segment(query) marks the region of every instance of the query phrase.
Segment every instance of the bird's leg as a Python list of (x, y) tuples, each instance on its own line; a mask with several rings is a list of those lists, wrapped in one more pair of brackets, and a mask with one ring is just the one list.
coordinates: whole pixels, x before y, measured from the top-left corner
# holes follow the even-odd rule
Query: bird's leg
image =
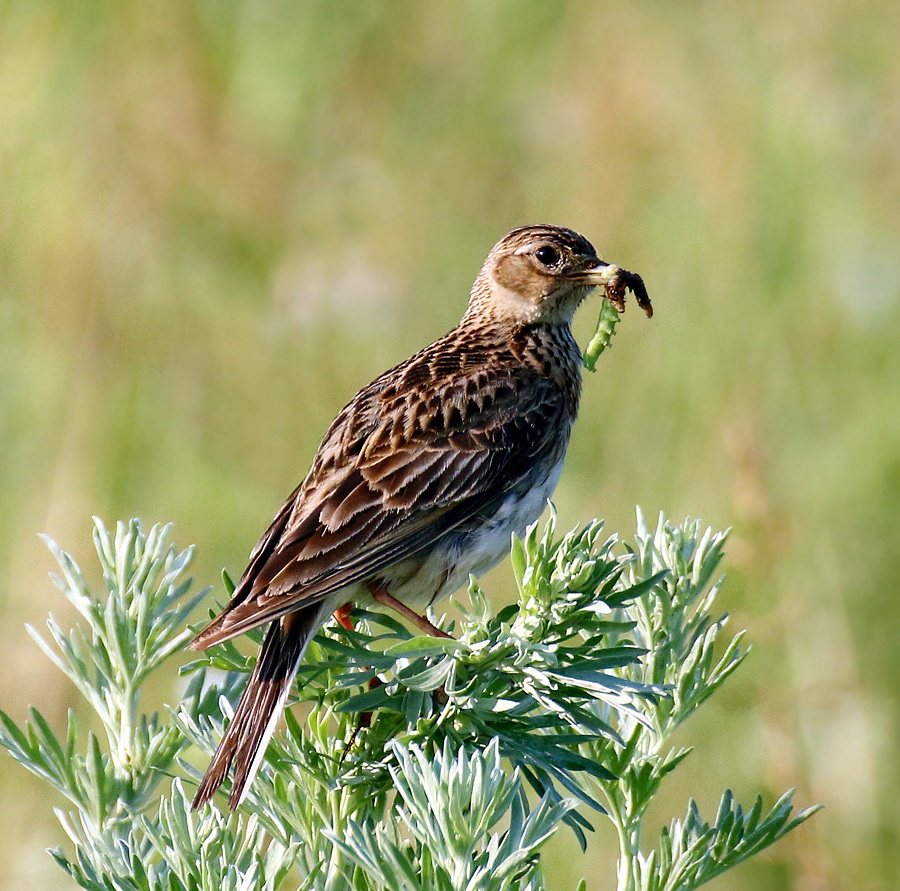
[[(342, 765), (348, 753), (355, 743), (360, 731), (371, 726), (373, 711), (365, 711), (360, 713), (350, 738), (344, 748), (339, 761), (339, 765)], [(377, 688), (384, 683), (376, 676), (369, 679), (367, 683), (367, 689), (372, 690)]]
[[(374, 599), (378, 602), (398, 612), (426, 633), (432, 636), (449, 639), (455, 639), (450, 634), (437, 627), (426, 618), (413, 610), (389, 594), (383, 584), (379, 582), (368, 582), (367, 586)], [(448, 698), (443, 684), (431, 693), (436, 706), (446, 704)]]
[(426, 634), (436, 637), (454, 639), (451, 635), (437, 627), (425, 617), (417, 613), (409, 607), (389, 594), (382, 582), (368, 582), (367, 587), (375, 601), (398, 612)]
[[(388, 593), (382, 582), (370, 582), (366, 584), (374, 600), (384, 606), (391, 608), (406, 618), (425, 633), (435, 637), (453, 639), (452, 635), (445, 632)], [(370, 727), (373, 712), (362, 712), (340, 759), (341, 764), (355, 742), (361, 729)], [(353, 624), (350, 615), (352, 604), (348, 603), (334, 611), (335, 620), (349, 630), (353, 630)], [(441, 703), (446, 702), (447, 697), (442, 685), (434, 694), (435, 700)], [(371, 691), (384, 683), (376, 676), (369, 680), (367, 686)]]
[[(344, 759), (354, 744), (361, 729), (367, 728), (371, 725), (372, 712), (368, 711), (361, 713), (340, 758), (339, 764), (343, 764)], [(348, 602), (336, 609), (333, 614), (336, 621), (347, 630), (353, 631), (355, 627), (351, 615), (353, 603)], [(383, 682), (377, 676), (369, 679), (367, 683), (367, 689), (371, 690), (381, 686)]]
[(337, 622), (345, 629), (350, 631), (354, 630), (354, 624), (352, 620), (351, 615), (353, 605), (351, 601), (343, 605), (334, 611), (333, 615)]

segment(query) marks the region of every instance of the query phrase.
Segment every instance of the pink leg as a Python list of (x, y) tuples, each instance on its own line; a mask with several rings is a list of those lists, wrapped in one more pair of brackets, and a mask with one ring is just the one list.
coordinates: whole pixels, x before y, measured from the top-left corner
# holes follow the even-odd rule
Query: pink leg
[(353, 606), (352, 602), (348, 602), (334, 611), (334, 617), (341, 626), (347, 630), (354, 631), (354, 624), (351, 617), (351, 614)]
[(438, 628), (426, 618), (413, 610), (389, 594), (382, 583), (375, 582), (369, 582), (367, 586), (373, 598), (379, 603), (398, 612), (426, 634), (436, 637), (454, 639), (451, 635)]

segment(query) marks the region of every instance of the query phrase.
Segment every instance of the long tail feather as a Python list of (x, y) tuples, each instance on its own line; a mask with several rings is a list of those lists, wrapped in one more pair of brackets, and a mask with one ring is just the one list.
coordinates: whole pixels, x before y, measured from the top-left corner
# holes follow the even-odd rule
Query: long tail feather
[(193, 799), (192, 808), (196, 809), (210, 800), (234, 764), (234, 777), (228, 805), (232, 810), (239, 805), (258, 770), (270, 738), (276, 726), (307, 645), (320, 626), (326, 608), (318, 605), (293, 613), (272, 624), (262, 646), (257, 663), (250, 676), (240, 701)]

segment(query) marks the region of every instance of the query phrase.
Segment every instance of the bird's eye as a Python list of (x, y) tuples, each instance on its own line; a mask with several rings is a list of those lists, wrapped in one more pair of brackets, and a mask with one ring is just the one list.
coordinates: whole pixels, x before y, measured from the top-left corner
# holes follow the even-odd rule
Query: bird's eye
[(555, 248), (549, 245), (545, 245), (538, 248), (535, 252), (535, 256), (540, 263), (546, 267), (552, 267), (558, 264), (560, 260), (560, 252)]

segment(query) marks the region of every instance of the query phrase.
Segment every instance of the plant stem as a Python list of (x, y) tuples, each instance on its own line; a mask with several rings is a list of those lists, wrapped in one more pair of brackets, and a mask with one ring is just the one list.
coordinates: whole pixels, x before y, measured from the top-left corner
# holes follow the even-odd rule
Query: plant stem
[(641, 814), (636, 815), (632, 814), (626, 798), (617, 787), (614, 791), (608, 784), (603, 783), (608, 805), (609, 816), (615, 827), (619, 843), (619, 853), (617, 873), (617, 891), (637, 891), (635, 877), (634, 862), (640, 851), (641, 833), (642, 827)]

